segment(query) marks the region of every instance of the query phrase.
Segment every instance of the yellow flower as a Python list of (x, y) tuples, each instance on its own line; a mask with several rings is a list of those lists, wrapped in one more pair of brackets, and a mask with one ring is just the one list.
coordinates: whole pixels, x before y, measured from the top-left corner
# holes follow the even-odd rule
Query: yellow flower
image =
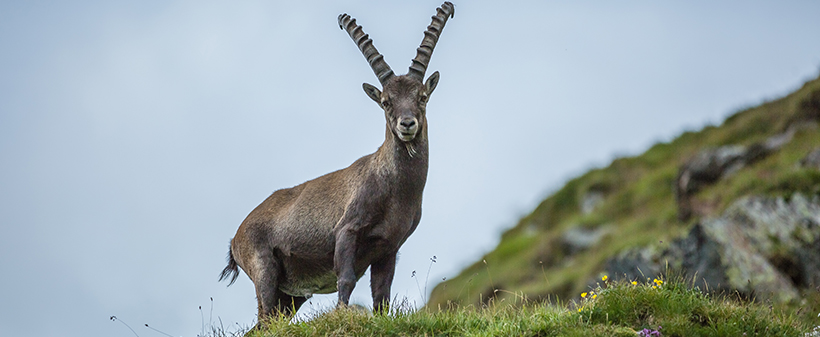
[(581, 297), (584, 298), (587, 296), (587, 293), (585, 292), (581, 294)]
[(606, 276), (605, 274), (602, 278), (602, 281), (606, 281), (608, 278), (607, 274)]
[(595, 299), (597, 296), (595, 293), (592, 297), (592, 299)]
[(581, 312), (583, 308), (579, 308), (578, 311), (579, 312)]
[(631, 284), (633, 285), (637, 285), (637, 282), (636, 281), (632, 281)]

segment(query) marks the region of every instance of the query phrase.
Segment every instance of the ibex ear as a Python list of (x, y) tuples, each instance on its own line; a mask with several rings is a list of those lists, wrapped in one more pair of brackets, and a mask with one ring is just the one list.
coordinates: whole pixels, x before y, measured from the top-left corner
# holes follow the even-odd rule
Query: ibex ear
[(379, 89), (372, 85), (367, 83), (363, 83), (363, 88), (367, 95), (374, 101), (379, 104), (381, 104), (381, 92)]
[(425, 87), (427, 95), (430, 96), (437, 85), (439, 80), (439, 73), (440, 72), (436, 71), (434, 73), (429, 76), (425, 83)]

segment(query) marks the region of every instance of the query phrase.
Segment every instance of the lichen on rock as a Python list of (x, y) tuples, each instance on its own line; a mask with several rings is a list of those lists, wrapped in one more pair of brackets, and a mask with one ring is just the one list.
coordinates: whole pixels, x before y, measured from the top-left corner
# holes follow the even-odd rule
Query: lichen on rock
[(820, 285), (820, 212), (820, 199), (816, 195), (810, 199), (802, 194), (796, 193), (789, 198), (761, 196), (750, 196), (739, 199), (718, 217), (703, 219), (694, 225), (686, 236), (675, 240), (664, 250), (653, 250), (648, 247), (629, 250), (608, 261), (605, 268), (611, 275), (637, 279), (664, 272), (666, 268), (677, 269), (687, 277), (694, 278), (695, 284), (704, 289), (735, 292), (760, 299), (770, 299), (781, 302), (797, 299), (800, 289)]

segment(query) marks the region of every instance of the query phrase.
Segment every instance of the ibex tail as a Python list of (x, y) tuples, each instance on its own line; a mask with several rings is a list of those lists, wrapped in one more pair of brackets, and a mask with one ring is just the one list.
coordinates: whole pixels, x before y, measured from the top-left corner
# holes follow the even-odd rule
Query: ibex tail
[(227, 280), (226, 279), (230, 278), (229, 286), (235, 282), (239, 275), (238, 266), (234, 258), (232, 252), (230, 244), (229, 249), (227, 257), (228, 264), (223, 270), (220, 275), (219, 281)]

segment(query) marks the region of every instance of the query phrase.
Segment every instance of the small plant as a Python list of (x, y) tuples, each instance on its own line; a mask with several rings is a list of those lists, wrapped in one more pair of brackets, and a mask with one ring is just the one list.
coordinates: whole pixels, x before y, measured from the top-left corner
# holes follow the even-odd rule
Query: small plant
[(140, 336), (128, 325), (128, 324), (123, 321), (112, 315), (110, 318), (111, 321), (118, 321), (122, 323), (124, 325), (133, 333), (138, 337)]
[(645, 337), (662, 337), (662, 335), (660, 331), (662, 327), (660, 326), (659, 325), (657, 330), (652, 330), (648, 328), (646, 328), (638, 332), (638, 336)]
[(651, 287), (654, 289), (656, 289), (663, 286), (663, 280), (657, 278), (653, 280), (654, 285)]

